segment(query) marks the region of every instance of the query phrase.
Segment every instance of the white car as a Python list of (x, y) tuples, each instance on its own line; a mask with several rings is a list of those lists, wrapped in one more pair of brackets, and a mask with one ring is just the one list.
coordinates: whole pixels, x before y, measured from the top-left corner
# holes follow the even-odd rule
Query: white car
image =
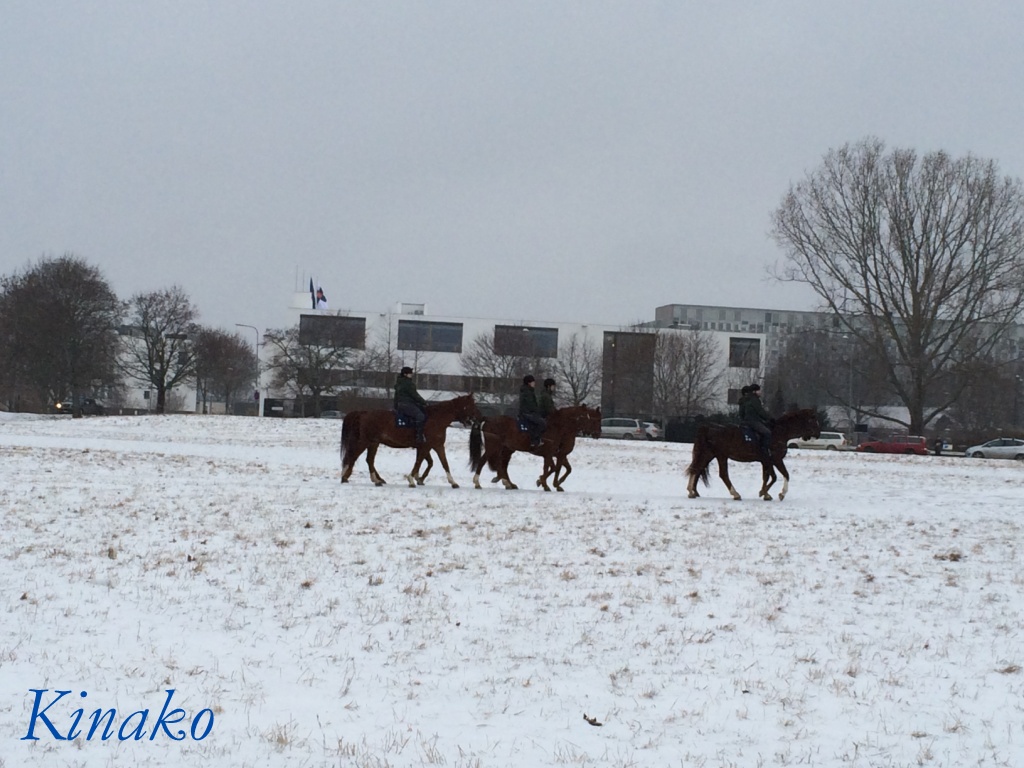
[(648, 437), (647, 433), (644, 426), (644, 422), (632, 418), (610, 417), (602, 419), (601, 426), (601, 437), (606, 438), (633, 439), (644, 439)]
[(819, 437), (806, 440), (799, 438), (790, 441), (787, 447), (790, 449), (801, 448), (834, 450), (838, 450), (845, 449), (849, 444), (845, 435), (838, 432), (821, 432)]
[(661, 439), (662, 433), (660, 426), (652, 422), (644, 422), (644, 428), (648, 439), (653, 440)]
[(1024, 461), (1024, 440), (1017, 438), (997, 438), (980, 445), (969, 447), (965, 452), (965, 456), (969, 458), (995, 458), (1014, 459)]

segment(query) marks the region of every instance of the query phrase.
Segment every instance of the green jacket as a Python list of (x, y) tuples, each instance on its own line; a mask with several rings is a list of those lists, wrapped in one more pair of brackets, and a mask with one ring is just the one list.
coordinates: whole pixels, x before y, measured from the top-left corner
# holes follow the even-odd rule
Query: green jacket
[(520, 388), (519, 395), (519, 415), (540, 414), (540, 408), (534, 388), (527, 384), (523, 384)]
[(400, 375), (396, 381), (395, 388), (394, 403), (396, 407), (402, 403), (412, 403), (424, 408), (428, 404), (423, 397), (418, 393), (415, 383), (411, 378)]
[(539, 411), (542, 416), (546, 417), (555, 411), (556, 407), (551, 393), (545, 388), (540, 393), (537, 398), (539, 406)]
[(757, 395), (753, 394), (748, 394), (741, 397), (739, 401), (739, 417), (741, 422), (746, 423), (762, 423), (767, 425), (771, 423), (771, 418)]

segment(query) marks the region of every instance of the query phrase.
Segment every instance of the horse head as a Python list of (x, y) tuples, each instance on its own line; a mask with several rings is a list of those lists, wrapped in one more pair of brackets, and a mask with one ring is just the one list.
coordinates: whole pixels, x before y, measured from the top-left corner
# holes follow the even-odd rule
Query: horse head
[(820, 437), (820, 426), (816, 410), (810, 409), (804, 409), (797, 412), (801, 432), (802, 439), (807, 440)]
[(583, 435), (594, 438), (600, 438), (601, 434), (601, 428), (602, 416), (600, 408), (585, 406), (585, 416), (581, 425), (581, 431)]
[(455, 407), (454, 414), (455, 419), (467, 426), (482, 423), (483, 417), (476, 404), (473, 393), (457, 397), (453, 402)]

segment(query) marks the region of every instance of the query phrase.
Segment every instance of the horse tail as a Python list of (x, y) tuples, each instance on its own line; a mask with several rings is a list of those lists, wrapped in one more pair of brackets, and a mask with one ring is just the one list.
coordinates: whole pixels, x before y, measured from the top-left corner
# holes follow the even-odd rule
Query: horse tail
[(685, 472), (691, 478), (695, 477), (703, 482), (705, 486), (709, 485), (709, 469), (713, 454), (710, 446), (709, 429), (707, 425), (703, 424), (698, 427), (694, 442), (691, 463)]
[(353, 411), (346, 414), (343, 420), (340, 445), (340, 455), (342, 468), (346, 467), (346, 458), (355, 455), (358, 432), (358, 412)]
[(483, 442), (482, 431), (480, 422), (474, 421), (470, 431), (469, 446), (470, 459), (469, 465), (476, 473), (481, 469), (481, 459), (483, 452)]

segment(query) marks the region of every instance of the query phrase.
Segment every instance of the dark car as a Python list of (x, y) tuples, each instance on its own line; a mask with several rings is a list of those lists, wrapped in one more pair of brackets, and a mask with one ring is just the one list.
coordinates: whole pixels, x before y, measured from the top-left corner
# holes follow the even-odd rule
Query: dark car
[[(106, 415), (106, 409), (103, 403), (93, 398), (82, 398), (80, 406), (82, 415)], [(60, 413), (73, 414), (73, 404), (71, 400), (64, 400), (54, 404), (54, 409), (56, 413)]]

